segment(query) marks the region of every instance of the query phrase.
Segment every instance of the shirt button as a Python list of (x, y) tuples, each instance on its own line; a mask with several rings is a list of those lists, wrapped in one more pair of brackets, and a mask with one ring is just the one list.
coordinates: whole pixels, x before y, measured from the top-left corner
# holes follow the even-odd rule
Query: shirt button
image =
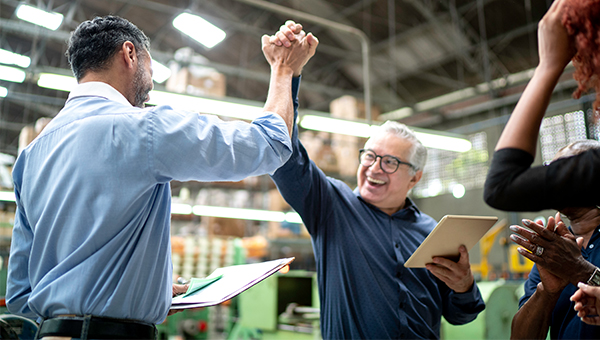
[(594, 248), (594, 244), (592, 244), (588, 246), (590, 247), (588, 248)]
[(404, 302), (400, 302), (399, 306), (401, 309), (404, 308), (405, 304)]
[(398, 248), (399, 248), (399, 244), (397, 243), (395, 243), (395, 247)]

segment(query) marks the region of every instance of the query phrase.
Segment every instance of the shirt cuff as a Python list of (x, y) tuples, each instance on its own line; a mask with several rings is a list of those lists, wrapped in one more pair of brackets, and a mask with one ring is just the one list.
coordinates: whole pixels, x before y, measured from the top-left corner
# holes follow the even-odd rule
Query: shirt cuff
[(460, 303), (469, 303), (475, 301), (476, 301), (482, 298), (478, 287), (476, 283), (474, 282), (471, 288), (467, 291), (462, 293), (459, 293), (452, 290), (453, 300)]

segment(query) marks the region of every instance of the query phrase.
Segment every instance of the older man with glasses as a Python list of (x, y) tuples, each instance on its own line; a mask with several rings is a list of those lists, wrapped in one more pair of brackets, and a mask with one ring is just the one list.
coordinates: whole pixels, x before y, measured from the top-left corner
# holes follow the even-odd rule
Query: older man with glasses
[[(405, 268), (403, 264), (436, 225), (436, 221), (420, 211), (406, 195), (421, 179), (426, 159), (426, 149), (405, 125), (387, 121), (368, 141), (360, 152), (360, 163), (357, 174), (358, 186), (354, 191), (342, 181), (328, 177), (312, 162), (298, 138), (298, 127), (294, 127), (292, 138), (293, 154), (289, 161), (271, 176), (286, 201), (298, 212), (311, 235), (316, 259), (321, 309), (321, 329), (323, 339), (439, 339), (442, 314), (451, 324), (465, 324), (475, 319), (485, 306), (470, 269), (468, 253), (463, 246), (460, 250), (460, 258), (457, 262), (437, 256), (426, 268)], [(297, 88), (293, 88), (294, 108), (298, 107)]]

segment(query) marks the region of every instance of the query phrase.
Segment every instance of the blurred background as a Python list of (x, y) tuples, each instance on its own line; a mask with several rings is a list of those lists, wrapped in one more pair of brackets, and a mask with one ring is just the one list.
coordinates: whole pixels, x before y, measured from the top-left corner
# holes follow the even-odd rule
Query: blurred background
[[(15, 207), (10, 170), (18, 152), (34, 139), (61, 108), (75, 82), (64, 54), (70, 32), (86, 19), (112, 14), (127, 18), (150, 36), (155, 83), (150, 105), (167, 104), (206, 113), (222, 112), (221, 118), (251, 120), (266, 98), (270, 70), (260, 48), (260, 36), (275, 33), (288, 18), (301, 23), (321, 41), (316, 54), (304, 69), (300, 93), (300, 138), (314, 161), (329, 175), (355, 186), (359, 147), (363, 146), (369, 126), (393, 119), (413, 127), (430, 150), (423, 178), (410, 194), (421, 210), (438, 220), (447, 214), (498, 216), (500, 221), (471, 252), (471, 262), (489, 307), (475, 322), (464, 327), (442, 327), (443, 338), (508, 338), (509, 325), (516, 308), (518, 290), (532, 265), (516, 254), (516, 246), (507, 241), (509, 224), (519, 224), (522, 218), (544, 219), (556, 212), (550, 211), (523, 213), (501, 212), (488, 207), (482, 200), (482, 188), (496, 141), (537, 64), (537, 24), (552, 2), (548, 0), (168, 0), (52, 0), (26, 1), (0, 0), (0, 254), (4, 259), (0, 272), (0, 295), (4, 295), (6, 270)], [(289, 273), (276, 275), (227, 304), (178, 314), (159, 327), (162, 338), (319, 338), (315, 265), (310, 238), (300, 219), (281, 197), (267, 175), (233, 183), (173, 182), (172, 234), (174, 279), (206, 276), (218, 267), (295, 256)], [(589, 114), (593, 95), (574, 100), (573, 66), (568, 66), (556, 87), (542, 127), (535, 165), (551, 159), (557, 149), (572, 141), (587, 138), (598, 139), (599, 128)]]

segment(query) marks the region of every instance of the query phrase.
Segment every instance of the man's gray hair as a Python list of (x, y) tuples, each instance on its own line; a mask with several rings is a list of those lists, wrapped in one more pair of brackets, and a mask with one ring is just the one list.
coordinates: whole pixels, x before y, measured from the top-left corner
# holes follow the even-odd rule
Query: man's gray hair
[(400, 138), (406, 139), (412, 143), (412, 147), (409, 153), (409, 160), (402, 160), (408, 162), (415, 166), (416, 169), (411, 169), (413, 174), (418, 170), (423, 170), (427, 159), (427, 150), (418, 139), (413, 131), (404, 124), (388, 120), (372, 132), (371, 137), (377, 136), (384, 134), (390, 133)]
[[(578, 140), (571, 143), (562, 148), (557, 152), (554, 160), (562, 158), (574, 156), (589, 150), (594, 149), (600, 149), (600, 141), (595, 140), (591, 139), (586, 139), (582, 140)], [(560, 155), (558, 158), (556, 156)]]

